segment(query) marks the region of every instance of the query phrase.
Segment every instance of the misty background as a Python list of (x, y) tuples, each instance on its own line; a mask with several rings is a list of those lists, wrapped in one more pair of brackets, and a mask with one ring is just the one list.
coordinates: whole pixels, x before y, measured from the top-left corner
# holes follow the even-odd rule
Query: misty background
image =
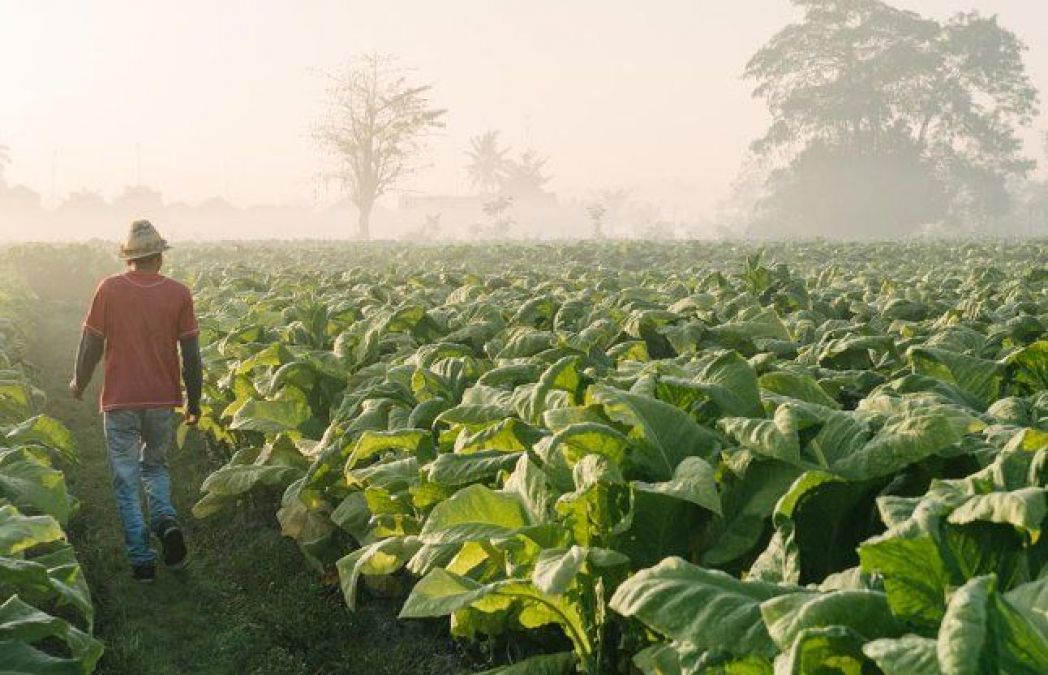
[[(425, 102), (443, 114), (412, 155), (412, 167), (377, 198), (369, 225), (372, 237), (407, 240), (515, 237), (911, 236), (915, 234), (1048, 235), (1045, 120), (1033, 92), (1048, 90), (1048, 5), (1027, 0), (911, 0), (839, 2), (752, 0), (743, 3), (598, 1), (310, 2), (27, 2), (0, 0), (0, 239), (117, 239), (130, 219), (149, 216), (170, 239), (351, 238), (359, 235), (359, 210), (338, 177), (341, 156), (317, 137), (331, 111), (331, 86), (361, 54), (390, 54), (411, 83), (430, 86)], [(861, 67), (790, 99), (752, 95), (763, 77), (770, 89), (797, 55), (772, 40), (789, 26), (845, 7), (860, 8), (832, 31), (815, 32), (819, 48), (834, 55), (853, 47), (860, 67), (871, 44), (886, 46), (877, 69)], [(937, 49), (941, 59), (927, 71), (946, 75), (984, 114), (972, 114), (920, 70)], [(506, 162), (491, 181), (478, 174), (478, 162), (494, 153)], [(1007, 58), (1011, 34), (1023, 43), (1019, 73)], [(979, 18), (950, 19), (972, 9)], [(932, 23), (893, 9), (916, 11)], [(866, 96), (880, 85), (883, 98)]]

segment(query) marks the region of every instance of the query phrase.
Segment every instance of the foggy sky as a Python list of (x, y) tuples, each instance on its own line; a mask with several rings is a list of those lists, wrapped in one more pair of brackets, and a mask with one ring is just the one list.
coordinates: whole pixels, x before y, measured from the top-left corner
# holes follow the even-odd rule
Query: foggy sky
[[(549, 155), (553, 190), (568, 198), (606, 187), (625, 187), (683, 217), (708, 213), (726, 193), (749, 142), (762, 133), (768, 117), (740, 75), (748, 56), (796, 15), (787, 0), (668, 0), (647, 2), (616, 0), (408, 0), (375, 2), (320, 0), (51, 1), (0, 0), (0, 143), (12, 148), (7, 182), (28, 184), (47, 199), (82, 189), (98, 190), (108, 197), (139, 180), (162, 190), (168, 200), (196, 201), (219, 194), (237, 203), (328, 204), (338, 196), (323, 190), (317, 176), (325, 161), (310, 137), (310, 127), (323, 110), (325, 82), (318, 72), (333, 69), (353, 54), (374, 50), (400, 55), (422, 81), (433, 82), (435, 103), (449, 110), (446, 130), (432, 140), (426, 168), (406, 187), (429, 193), (466, 193), (464, 150), (471, 135), (500, 128), (505, 142)], [(891, 3), (939, 18), (966, 8), (996, 14), (1028, 44), (1027, 70), (1041, 93), (1048, 96), (1048, 4), (1037, 0), (898, 0)], [(1028, 153), (1043, 162), (1041, 149), (1031, 142)], [(1048, 127), (1043, 114), (1034, 129)]]

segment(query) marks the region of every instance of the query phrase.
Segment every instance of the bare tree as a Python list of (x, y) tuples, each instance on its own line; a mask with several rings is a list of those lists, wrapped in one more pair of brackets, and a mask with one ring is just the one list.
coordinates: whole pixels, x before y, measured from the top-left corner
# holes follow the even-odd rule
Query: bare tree
[(507, 156), (509, 149), (499, 147), (498, 131), (491, 130), (470, 139), (470, 148), (465, 152), (471, 162), (466, 168), (469, 180), (473, 187), (483, 193), (488, 194), (496, 192), (502, 184), (510, 168), (510, 160)]
[(343, 72), (332, 75), (333, 85), (330, 95), (328, 115), (317, 125), (315, 136), (320, 145), (337, 157), (342, 165), (337, 174), (359, 212), (358, 235), (363, 240), (370, 239), (370, 216), (376, 200), (401, 180), (417, 169), (417, 161), (428, 132), (444, 126), (442, 119), (446, 111), (434, 107), (429, 99), (430, 85), (413, 86), (408, 79), (408, 72), (395, 57), (373, 53), (360, 57), (349, 64)]

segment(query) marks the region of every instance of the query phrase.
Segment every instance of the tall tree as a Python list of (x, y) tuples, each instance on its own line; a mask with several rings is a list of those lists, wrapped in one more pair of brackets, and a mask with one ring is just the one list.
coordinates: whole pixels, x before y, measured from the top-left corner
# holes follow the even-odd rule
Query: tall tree
[(377, 54), (367, 54), (350, 63), (343, 72), (333, 75), (328, 114), (316, 127), (316, 140), (339, 160), (340, 166), (337, 175), (359, 212), (358, 237), (364, 240), (370, 239), (370, 218), (376, 200), (414, 171), (428, 133), (443, 126), (445, 110), (434, 107), (429, 98), (431, 85), (414, 85), (409, 81), (408, 72), (395, 57)]
[(1016, 127), (1029, 124), (1037, 110), (1037, 93), (1027, 77), (1022, 58), (1025, 47), (1013, 33), (978, 13), (961, 13), (941, 23), (875, 0), (793, 0), (804, 12), (803, 20), (781, 30), (749, 60), (744, 76), (757, 82), (753, 95), (765, 101), (774, 121), (752, 149), (768, 166), (768, 193), (762, 204), (770, 222), (788, 222), (813, 234), (842, 234), (851, 223), (859, 235), (903, 234), (919, 223), (938, 220), (978, 222), (1007, 209), (1006, 180), (1026, 174), (1034, 164), (1023, 157)]
[(471, 185), (480, 192), (489, 194), (497, 191), (501, 185), (510, 166), (508, 155), (509, 149), (499, 146), (499, 131), (490, 130), (470, 139), (470, 148), (465, 152), (471, 161), (466, 168)]

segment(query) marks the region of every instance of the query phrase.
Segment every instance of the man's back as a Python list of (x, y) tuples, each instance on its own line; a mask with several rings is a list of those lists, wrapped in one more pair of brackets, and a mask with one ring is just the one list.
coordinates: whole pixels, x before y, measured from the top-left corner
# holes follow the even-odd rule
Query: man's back
[(186, 286), (158, 273), (132, 270), (104, 279), (99, 286), (84, 325), (84, 329), (105, 338), (105, 377), (101, 403), (103, 411), (182, 406), (179, 364), (177, 347), (179, 340), (198, 334), (191, 294)]
[[(184, 424), (196, 425), (201, 412), (202, 367), (190, 289), (158, 273), (163, 264), (163, 252), (171, 248), (149, 221), (141, 220), (133, 222), (120, 254), (130, 267), (126, 273), (105, 278), (99, 285), (86, 318), (77, 352), (75, 374), (69, 385), (71, 394), (79, 400), (104, 352), (105, 376), (101, 400), (113, 488), (124, 534), (125, 548), (135, 580), (148, 583), (156, 577), (156, 555), (149, 544), (151, 531), (161, 541), (163, 564), (177, 570), (188, 563), (188, 552), (171, 497), (170, 479), (165, 458), (175, 439), (174, 408), (183, 405), (181, 385), (184, 378), (186, 393)], [(143, 484), (148, 504), (148, 527), (140, 499)], [(179, 372), (179, 348), (183, 361)]]

